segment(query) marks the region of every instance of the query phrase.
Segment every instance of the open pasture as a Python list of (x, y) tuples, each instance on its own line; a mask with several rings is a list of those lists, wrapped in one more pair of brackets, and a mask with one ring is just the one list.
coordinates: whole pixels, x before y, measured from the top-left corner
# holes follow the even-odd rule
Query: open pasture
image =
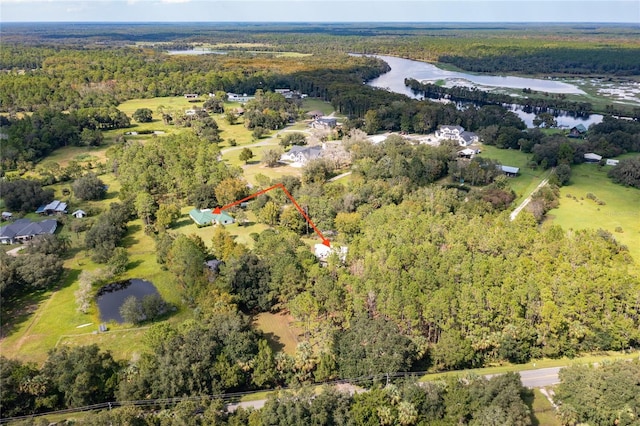
[(520, 172), (518, 176), (509, 179), (510, 186), (515, 192), (517, 197), (514, 201), (514, 205), (516, 205), (529, 196), (541, 181), (549, 176), (550, 171), (539, 168), (533, 169), (528, 167), (531, 155), (517, 150), (505, 149), (499, 149), (493, 146), (486, 145), (482, 145), (480, 156), (487, 159), (492, 159), (497, 161), (501, 164), (507, 166), (520, 167)]
[[(596, 164), (583, 164), (572, 167), (572, 173), (569, 185), (562, 187), (559, 207), (549, 212), (549, 219), (552, 223), (561, 225), (565, 229), (603, 229), (609, 232), (621, 243), (627, 246), (637, 265), (640, 265), (640, 190), (630, 187), (626, 187), (616, 184), (607, 177), (608, 166), (602, 167)], [(586, 197), (590, 193), (595, 196), (596, 200)], [(604, 203), (599, 205), (598, 200)]]

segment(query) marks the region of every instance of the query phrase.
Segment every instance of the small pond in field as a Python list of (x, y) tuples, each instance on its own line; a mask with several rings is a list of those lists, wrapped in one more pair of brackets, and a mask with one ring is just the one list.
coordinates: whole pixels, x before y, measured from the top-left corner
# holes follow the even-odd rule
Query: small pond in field
[(120, 308), (126, 299), (131, 296), (134, 296), (140, 300), (145, 296), (152, 294), (159, 294), (156, 288), (151, 282), (139, 279), (130, 279), (109, 284), (101, 288), (97, 294), (97, 302), (100, 314), (100, 318), (102, 322), (114, 321), (121, 323), (125, 322), (120, 314)]

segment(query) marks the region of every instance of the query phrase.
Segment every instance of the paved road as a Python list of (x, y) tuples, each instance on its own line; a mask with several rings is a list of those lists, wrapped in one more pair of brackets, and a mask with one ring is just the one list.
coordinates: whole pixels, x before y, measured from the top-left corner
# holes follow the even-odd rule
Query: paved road
[[(519, 372), (523, 386), (530, 388), (539, 388), (554, 385), (560, 383), (558, 375), (559, 372), (562, 367), (552, 367), (550, 368), (545, 368), (533, 370), (527, 370)], [(486, 378), (490, 378), (498, 374), (494, 374), (492, 375), (485, 375)]]
[[(531, 370), (525, 370), (519, 372), (523, 386), (530, 388), (540, 388), (553, 385), (560, 383), (558, 375), (559, 372), (562, 367), (553, 367)], [(236, 403), (231, 403), (226, 406), (228, 412), (233, 412), (240, 408), (248, 409), (247, 408), (261, 409), (265, 404), (267, 399), (263, 399), (259, 400)], [(486, 378), (490, 378), (496, 375), (485, 375)], [(349, 390), (345, 390), (348, 392), (353, 392)]]
[(524, 386), (530, 388), (538, 388), (553, 385), (560, 383), (558, 373), (562, 367), (551, 367), (553, 368), (548, 368), (533, 370), (520, 371), (521, 380)]

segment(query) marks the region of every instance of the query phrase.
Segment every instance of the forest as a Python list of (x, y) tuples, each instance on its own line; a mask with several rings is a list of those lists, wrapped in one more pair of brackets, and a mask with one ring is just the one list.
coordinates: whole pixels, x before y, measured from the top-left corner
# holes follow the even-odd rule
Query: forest
[[(609, 173), (613, 181), (639, 190), (640, 123), (608, 116), (589, 128), (588, 139), (571, 139), (552, 125), (553, 117), (540, 113), (537, 127), (528, 129), (516, 115), (494, 104), (458, 109), (454, 105), (412, 99), (362, 84), (388, 69), (382, 60), (346, 55), (347, 41), (384, 51), (393, 28), (381, 28), (382, 36), (370, 39), (334, 27), (319, 35), (299, 34), (297, 27), (260, 36), (280, 49), (291, 49), (293, 37), (302, 40), (297, 49), (313, 55), (288, 57), (255, 55), (243, 50), (225, 55), (169, 56), (149, 44), (163, 39), (191, 45), (203, 41), (140, 25), (129, 35), (107, 26), (101, 34), (73, 27), (55, 44), (49, 27), (26, 37), (19, 26), (10, 26), (1, 56), (0, 101), (3, 147), (0, 189), (5, 207), (24, 217), (63, 188), (93, 215), (86, 223), (61, 219), (65, 233), (38, 239), (16, 258), (0, 250), (0, 296), (5, 310), (58, 285), (83, 252), (92, 268), (78, 270), (73, 282), (78, 312), (90, 312), (96, 291), (111, 282), (129, 277), (132, 235), (151, 241), (149, 267), (167, 275), (176, 304), (145, 300), (122, 311), (128, 325), (145, 327), (142, 353), (121, 360), (98, 345), (56, 345), (41, 364), (0, 356), (1, 417), (12, 417), (112, 402), (123, 407), (86, 417), (77, 424), (129, 423), (134, 424), (532, 424), (530, 394), (515, 372), (488, 378), (471, 376), (417, 384), (410, 375), (497, 365), (515, 365), (545, 358), (575, 357), (582, 353), (629, 350), (640, 345), (640, 283), (637, 261), (611, 231), (604, 229), (564, 229), (548, 220), (547, 212), (559, 203), (559, 189), (570, 182), (572, 167), (585, 162), (584, 153), (597, 151), (608, 157), (627, 156)], [(250, 147), (304, 118), (303, 102), (274, 92), (286, 86), (328, 103), (341, 116), (342, 126), (327, 138), (344, 146), (349, 165), (323, 160), (310, 161), (297, 175), (254, 176), (250, 184), (246, 174), (253, 152), (241, 164), (221, 160), (232, 146), (221, 126), (240, 127)], [(574, 367), (564, 370), (557, 392), (562, 423), (633, 424), (639, 417), (638, 397), (611, 393), (610, 374), (637, 389), (637, 361), (593, 369)], [(516, 194), (491, 159), (460, 160), (456, 143), (415, 144), (397, 133), (376, 145), (366, 136), (388, 131), (427, 134), (444, 125), (459, 125), (478, 134), (487, 146), (529, 154), (529, 168), (549, 174), (549, 183), (514, 221), (509, 216)], [(303, 218), (283, 193), (271, 191), (231, 211), (239, 224), (213, 227), (208, 240), (179, 231), (185, 208), (222, 206), (276, 184), (282, 184), (331, 237), (332, 245), (349, 247), (346, 259), (334, 254), (321, 262), (308, 247), (315, 242)], [(177, 110), (137, 111), (130, 117), (120, 109), (125, 100), (218, 92), (256, 93), (255, 99), (243, 104), (243, 116), (229, 115), (230, 102), (213, 100), (190, 117)], [(252, 319), (265, 312), (290, 314), (301, 338), (293, 354), (281, 351)], [(270, 396), (263, 409), (225, 413), (219, 394), (285, 389)], [(91, 166), (48, 164), (45, 160), (59, 148), (104, 148), (105, 161)], [(170, 134), (127, 136), (125, 131), (150, 118), (172, 130)], [(368, 391), (351, 395), (315, 386), (348, 380)], [(607, 57), (597, 43), (583, 73), (600, 73)], [(240, 34), (221, 31), (218, 42), (255, 41), (260, 28)], [(413, 29), (417, 34), (396, 46), (412, 52), (429, 29)], [(249, 224), (264, 227), (241, 242), (236, 232)], [(615, 39), (623, 48), (634, 50), (633, 35), (623, 32)], [(585, 396), (576, 390), (581, 376), (593, 383), (593, 393)], [(599, 397), (616, 402), (614, 409), (595, 409)], [(473, 59), (469, 39), (454, 51)], [(633, 61), (625, 60), (615, 70), (635, 74)], [(85, 45), (107, 35), (117, 41), (109, 45)], [(215, 274), (202, 265), (213, 259), (223, 262)], [(277, 170), (278, 162), (263, 157), (260, 168)], [(128, 404), (144, 400), (156, 400), (153, 410)], [(558, 62), (548, 62), (554, 73), (567, 72)], [(132, 37), (149, 45), (124, 46)], [(349, 179), (328, 180), (348, 170)], [(438, 41), (433, 48), (442, 49), (450, 42)], [(295, 137), (278, 140), (285, 148)]]

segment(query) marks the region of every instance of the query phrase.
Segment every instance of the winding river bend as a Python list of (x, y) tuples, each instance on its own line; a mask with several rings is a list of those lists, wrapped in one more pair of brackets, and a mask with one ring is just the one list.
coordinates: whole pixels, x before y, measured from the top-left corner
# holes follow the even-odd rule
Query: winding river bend
[[(445, 86), (459, 86), (476, 87), (483, 90), (490, 90), (498, 88), (527, 89), (552, 93), (571, 94), (585, 94), (582, 90), (571, 84), (560, 81), (548, 79), (540, 79), (510, 76), (499, 76), (477, 75), (444, 70), (428, 63), (383, 55), (371, 55), (387, 62), (391, 68), (390, 71), (366, 83), (373, 87), (381, 88), (408, 96), (415, 99), (420, 98), (411, 91), (404, 83), (405, 78), (413, 78), (419, 81), (434, 83), (439, 81), (444, 82)], [(602, 122), (603, 115), (593, 114), (587, 117), (576, 117), (564, 112), (558, 112), (556, 119), (560, 127), (572, 127), (582, 123), (586, 128), (592, 124)], [(510, 109), (520, 117), (529, 127), (533, 127), (533, 120), (537, 114), (533, 112), (525, 112), (517, 105), (511, 105)]]

